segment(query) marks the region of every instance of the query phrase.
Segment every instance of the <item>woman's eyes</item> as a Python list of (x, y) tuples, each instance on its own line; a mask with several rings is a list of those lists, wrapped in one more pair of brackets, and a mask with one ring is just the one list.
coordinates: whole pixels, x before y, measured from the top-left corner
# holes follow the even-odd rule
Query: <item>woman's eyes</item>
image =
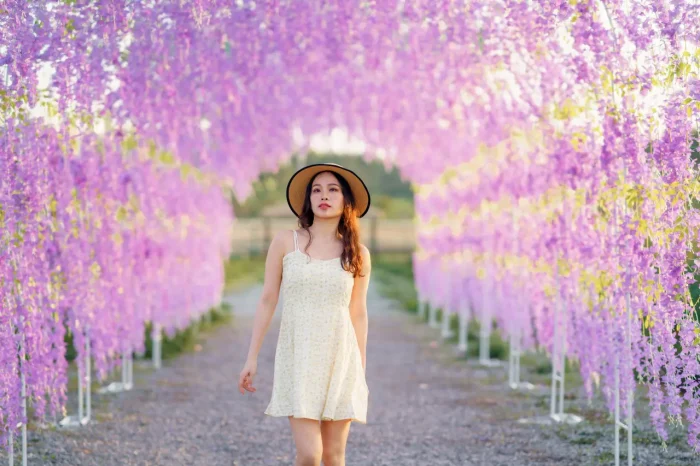
[[(321, 189), (315, 188), (311, 191), (314, 193), (317, 193), (321, 191), (319, 190)], [(334, 187), (330, 188), (331, 191), (338, 191), (338, 188)]]

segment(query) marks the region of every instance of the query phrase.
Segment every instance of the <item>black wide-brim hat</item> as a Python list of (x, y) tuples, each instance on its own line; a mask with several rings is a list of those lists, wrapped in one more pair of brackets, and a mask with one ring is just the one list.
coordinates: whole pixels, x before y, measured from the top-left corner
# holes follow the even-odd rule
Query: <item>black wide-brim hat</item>
[(301, 215), (307, 187), (309, 183), (315, 175), (321, 172), (329, 171), (341, 175), (348, 183), (355, 199), (355, 204), (358, 217), (363, 217), (369, 209), (370, 205), (370, 194), (368, 188), (359, 176), (352, 171), (337, 164), (331, 163), (319, 163), (306, 166), (298, 170), (289, 180), (286, 193), (289, 207), (298, 218)]

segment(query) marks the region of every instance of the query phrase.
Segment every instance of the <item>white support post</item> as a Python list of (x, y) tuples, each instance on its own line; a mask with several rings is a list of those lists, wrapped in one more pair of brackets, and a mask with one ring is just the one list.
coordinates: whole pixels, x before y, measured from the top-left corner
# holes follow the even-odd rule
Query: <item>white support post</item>
[(522, 354), (521, 348), (522, 340), (522, 335), (519, 327), (517, 332), (511, 332), (510, 341), (509, 368), (509, 385), (512, 390), (532, 390), (536, 387), (528, 382), (522, 382), (520, 379), (520, 358)]
[(561, 299), (561, 293), (559, 283), (559, 277), (557, 273), (557, 288), (556, 299), (554, 309), (554, 329), (552, 363), (552, 380), (551, 391), (550, 416), (555, 422), (571, 424), (576, 424), (582, 421), (581, 417), (564, 412), (565, 370), (566, 340), (566, 313), (564, 300)]
[(564, 380), (564, 376), (565, 362), (561, 368), (560, 365), (563, 361), (561, 355), (564, 352), (559, 348), (559, 344), (561, 332), (559, 318), (560, 295), (559, 292), (558, 279), (557, 281), (556, 301), (553, 310), (554, 314), (553, 318), (554, 326), (552, 360), (552, 375), (551, 388), (550, 411), (550, 417), (556, 421), (557, 410), (556, 405), (556, 396), (558, 384), (563, 384)]
[(131, 350), (126, 350), (125, 355), (126, 356), (125, 363), (126, 370), (123, 374), (124, 389), (127, 391), (131, 390), (133, 387), (133, 355)]
[(27, 403), (26, 384), (26, 380), (23, 372), (21, 375), (21, 389), (22, 407), (23, 415), (25, 420), (22, 424), (22, 442), (21, 446), (22, 450), (22, 465), (27, 466)]
[(9, 466), (14, 466), (14, 438), (12, 430), (11, 430), (9, 434), (8, 441), (8, 450), (9, 462)]
[[(23, 420), (17, 424), (17, 428), (21, 428), (22, 440), (21, 444), (22, 460), (22, 466), (27, 466), (27, 406), (26, 383), (24, 372), (22, 370), (23, 360), (20, 356), (19, 360), (20, 368), (21, 395), (22, 405)], [(12, 430), (9, 436), (9, 465), (14, 466), (14, 438)], [(21, 355), (24, 342), (24, 334), (18, 347), (18, 355)]]
[(429, 326), (432, 328), (439, 328), (439, 324), (437, 320), (437, 308), (435, 305), (434, 301), (429, 302)]
[[(627, 410), (626, 423), (620, 422), (620, 387), (619, 352), (615, 352), (614, 382), (615, 386), (614, 406), (615, 426), (614, 444), (615, 466), (620, 466), (620, 428), (627, 431), (628, 466), (632, 466), (633, 462), (633, 437), (632, 416), (633, 400), (632, 391), (627, 392)], [(630, 295), (629, 290), (625, 295), (627, 320), (626, 323), (625, 348), (631, 356), (631, 314)]]
[(468, 310), (462, 309), (459, 315), (459, 340), (457, 349), (459, 352), (466, 353), (468, 349), (468, 329), (469, 317)]
[[(10, 321), (10, 333), (15, 334), (21, 333), (21, 337), (17, 346), (17, 351), (16, 355), (20, 374), (21, 396), (21, 401), (23, 420), (16, 424), (16, 428), (21, 428), (21, 437), (22, 465), (27, 466), (27, 425), (28, 420), (27, 405), (26, 382), (25, 376), (23, 368), (25, 362), (25, 358), (21, 356), (26, 344), (24, 332), (20, 330), (24, 323), (24, 316), (19, 315), (19, 326), (15, 327)], [(9, 462), (10, 466), (14, 466), (14, 436), (11, 428), (8, 440), (10, 449), (9, 454)], [(18, 270), (16, 254), (11, 251), (10, 256), (13, 270)], [(23, 303), (23, 297), (21, 289), (16, 289), (16, 299), (17, 303)]]
[(491, 322), (490, 321), (490, 314), (489, 309), (487, 284), (489, 277), (485, 275), (481, 290), (482, 294), (481, 298), (481, 316), (479, 342), (479, 359), (480, 363), (489, 359), (490, 329)]
[(85, 379), (86, 391), (86, 414), (84, 418), (82, 416), (80, 421), (83, 426), (89, 423), (91, 419), (91, 387), (92, 383), (91, 378), (91, 353), (90, 334), (90, 330), (89, 325), (86, 329), (85, 339), (86, 353), (85, 361), (86, 373)]
[[(520, 366), (522, 351), (522, 327), (519, 319), (515, 319), (511, 324), (509, 342), (509, 385), (511, 389), (531, 390), (535, 388), (533, 384), (526, 382), (521, 382), (520, 377)], [(514, 243), (515, 246), (513, 252), (516, 257), (519, 255), (519, 245), (518, 238), (519, 226), (517, 220), (517, 214), (514, 208), (512, 212)]]
[(467, 289), (465, 282), (467, 266), (473, 264), (467, 264), (468, 258), (465, 250), (462, 250), (461, 255), (459, 258), (459, 283), (461, 283), (459, 306), (457, 310), (459, 314), (459, 340), (457, 344), (457, 351), (466, 355), (469, 344), (469, 319), (471, 312), (469, 305), (469, 300), (466, 293)]
[(428, 285), (428, 295), (426, 301), (427, 308), (428, 312), (428, 324), (430, 328), (438, 328), (439, 326), (437, 319), (437, 309), (435, 301), (435, 289), (437, 284), (436, 282), (438, 278), (436, 273), (432, 272), (429, 276)]
[[(492, 323), (491, 303), (492, 283), (492, 275), (485, 276), (485, 283), (482, 287), (482, 317), (480, 325), (479, 346), (479, 364), (486, 367), (496, 367), (501, 366), (501, 361), (490, 359), (490, 342)], [(485, 286), (487, 282), (490, 286)]]
[(106, 386), (99, 389), (98, 393), (102, 394), (119, 393), (133, 389), (133, 359), (132, 352), (125, 348), (122, 353), (121, 376), (121, 382), (113, 382)]
[(152, 357), (153, 361), (153, 365), (155, 369), (160, 369), (162, 366), (162, 338), (160, 324), (155, 323), (153, 327), (152, 339), (153, 345)]
[(582, 418), (576, 415), (564, 412), (564, 393), (565, 371), (566, 338), (565, 311), (563, 308), (559, 283), (559, 277), (557, 273), (556, 278), (556, 290), (557, 290), (553, 315), (554, 327), (552, 361), (552, 380), (551, 389), (550, 412), (549, 416), (540, 416), (533, 418), (522, 418), (517, 421), (520, 423), (550, 424), (557, 423), (564, 423), (573, 425), (582, 422)]
[(447, 339), (452, 338), (453, 334), (450, 328), (450, 319), (451, 311), (449, 303), (451, 303), (452, 283), (452, 276), (444, 277), (444, 281), (448, 289), (445, 295), (447, 298), (444, 303), (442, 311), (441, 330), (441, 339)]
[[(78, 373), (78, 412), (77, 416), (66, 416), (59, 422), (59, 426), (64, 427), (77, 427), (85, 425), (90, 422), (91, 414), (91, 356), (90, 335), (89, 328), (86, 328), (85, 335), (85, 375), (79, 368)], [(83, 384), (86, 384), (86, 394), (84, 392)]]
[(419, 296), (418, 301), (418, 316), (420, 321), (423, 322), (427, 318), (427, 314), (428, 310), (427, 307), (427, 303), (423, 297)]
[(452, 337), (453, 333), (450, 328), (450, 317), (451, 315), (449, 311), (449, 307), (445, 306), (442, 313), (441, 330), (441, 339), (448, 339)]
[(516, 381), (519, 376), (515, 373), (519, 371), (519, 358), (520, 354), (517, 339), (512, 332), (509, 339), (509, 381), (509, 385), (512, 389), (516, 389)]
[[(614, 448), (615, 466), (620, 466), (620, 429), (627, 430), (627, 448), (628, 452), (627, 457), (629, 466), (633, 465), (633, 427), (632, 423), (633, 391), (629, 390), (627, 394), (627, 410), (626, 423), (620, 422), (620, 387), (619, 352), (615, 351), (614, 382), (615, 386), (614, 403), (614, 414), (615, 418), (614, 433)], [(631, 340), (632, 314), (630, 300), (630, 293), (628, 289), (625, 294), (626, 321), (625, 338), (625, 350), (631, 362), (632, 355)], [(618, 226), (618, 217), (619, 201), (615, 203), (614, 214), (614, 227), (616, 232)], [(622, 204), (623, 211), (627, 214), (627, 207), (623, 199)], [(626, 166), (623, 164), (623, 181), (626, 177)], [(630, 274), (629, 264), (626, 268), (626, 275)]]

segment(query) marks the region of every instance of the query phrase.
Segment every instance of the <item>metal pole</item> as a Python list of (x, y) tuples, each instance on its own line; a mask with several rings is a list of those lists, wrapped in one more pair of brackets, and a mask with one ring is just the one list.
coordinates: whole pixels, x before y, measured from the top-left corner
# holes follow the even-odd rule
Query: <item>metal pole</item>
[(127, 377), (128, 375), (127, 389), (130, 390), (133, 388), (133, 352), (130, 350), (128, 354), (128, 372)]
[(535, 387), (526, 382), (521, 382), (520, 377), (520, 371), (521, 359), (520, 357), (522, 353), (521, 350), (521, 346), (522, 340), (521, 342), (522, 334), (518, 341), (518, 349), (516, 362), (515, 369), (515, 379), (516, 387), (530, 389)]
[(81, 419), (81, 424), (87, 424), (91, 419), (91, 354), (90, 333), (89, 326), (86, 327), (85, 336), (86, 358), (85, 360), (86, 372), (85, 384), (86, 382), (86, 417)]
[(437, 309), (434, 303), (435, 302), (431, 302), (429, 306), (429, 326), (432, 328), (438, 328), (439, 326), (438, 322), (437, 321)]
[(435, 300), (435, 294), (436, 280), (439, 278), (435, 272), (431, 274), (430, 284), (429, 299), (428, 298), (429, 306), (429, 326), (432, 328), (438, 328), (439, 326), (437, 319), (437, 308)]
[(619, 356), (617, 352), (615, 352), (614, 359), (614, 422), (615, 426), (614, 433), (614, 444), (615, 466), (620, 466), (620, 452), (619, 437), (620, 419), (619, 392)]
[(566, 335), (567, 331), (566, 324), (566, 299), (561, 299), (561, 308), (559, 316), (560, 320), (561, 332), (559, 336), (560, 340), (559, 344), (560, 352), (559, 356), (560, 358), (560, 370), (561, 376), (559, 388), (559, 419), (563, 421), (564, 413), (564, 396), (566, 361)]
[[(619, 353), (615, 351), (614, 383), (615, 382), (614, 410), (615, 420), (614, 445), (615, 465), (620, 466), (620, 429), (625, 429), (627, 433), (628, 466), (633, 465), (633, 447), (632, 418), (633, 396), (632, 390), (628, 391), (626, 400), (627, 404), (626, 424), (620, 421), (620, 393), (619, 370)], [(630, 294), (628, 291), (625, 295), (627, 320), (626, 324), (625, 343), (626, 350), (631, 354), (631, 315)]]
[(122, 354), (121, 375), (122, 382), (122, 386), (125, 390), (126, 388), (127, 382), (127, 378), (128, 364), (126, 358), (127, 358), (126, 349), (123, 349)]
[[(633, 415), (632, 411), (633, 405), (633, 390), (629, 390), (627, 397), (627, 429), (628, 451), (628, 466), (632, 466), (633, 462)], [(627, 346), (630, 356), (630, 361), (632, 356), (631, 349), (631, 337), (632, 315), (630, 301), (630, 294), (628, 290), (626, 294), (627, 320)]]
[(27, 407), (26, 382), (24, 373), (22, 371), (21, 376), (21, 387), (22, 409), (24, 418), (22, 424), (22, 465), (27, 466), (27, 420), (28, 422)]
[[(452, 285), (451, 268), (448, 267), (448, 276), (444, 277), (443, 281), (448, 290), (445, 294), (446, 299), (444, 300), (442, 316), (442, 324), (441, 337), (444, 339), (449, 339), (452, 335), (450, 328), (451, 300), (453, 289)], [(448, 260), (448, 266), (451, 264)]]
[(459, 316), (459, 336), (458, 351), (462, 352), (466, 352), (468, 348), (468, 328), (469, 318), (467, 309), (462, 309)]
[(159, 323), (155, 323), (154, 325), (152, 337), (153, 345), (153, 362), (154, 368), (159, 369), (162, 367), (162, 339), (160, 325)]
[[(520, 367), (522, 351), (522, 328), (518, 319), (513, 319), (510, 329), (509, 373), (509, 386), (513, 389), (521, 389), (530, 390), (534, 389), (534, 385), (530, 383), (520, 381)], [(518, 233), (519, 229), (515, 209), (512, 212), (513, 221), (514, 243), (515, 247), (513, 253), (517, 257), (519, 253)]]
[(78, 424), (84, 415), (84, 411), (83, 407), (84, 403), (83, 384), (83, 375), (80, 369), (78, 369)]
[(489, 359), (490, 353), (489, 355), (490, 325), (490, 319), (487, 284), (489, 279), (488, 273), (485, 273), (484, 277), (484, 281), (481, 288), (481, 302), (482, 316), (480, 324), (479, 356), (479, 360), (482, 364)]
[[(633, 442), (632, 421), (633, 391), (630, 386), (627, 395), (627, 408), (626, 423), (620, 422), (620, 401), (619, 370), (619, 352), (616, 351), (615, 358), (615, 422), (615, 465), (619, 466), (620, 460), (619, 429), (627, 429), (627, 434), (628, 466), (633, 465)], [(625, 294), (626, 321), (625, 338), (625, 350), (631, 361), (632, 350), (631, 345), (631, 335), (632, 319), (630, 297), (630, 293), (628, 289)], [(618, 224), (618, 212), (620, 201), (616, 200), (614, 208), (614, 231), (617, 232)], [(626, 166), (623, 164), (623, 184), (626, 177)], [(627, 206), (623, 201), (622, 208), (625, 214), (627, 213)], [(629, 264), (626, 267), (626, 274), (629, 275), (630, 271)]]
[(552, 357), (552, 374), (550, 404), (550, 416), (556, 420), (556, 390), (560, 375), (559, 366), (559, 359), (558, 355), (559, 351), (559, 344), (558, 340), (559, 328), (558, 314), (559, 302), (559, 282), (558, 271), (556, 272), (555, 303), (553, 307), (553, 321), (554, 327)]
[(492, 317), (490, 305), (492, 296), (490, 292), (492, 291), (492, 284), (488, 278), (489, 287), (482, 287), (482, 297), (485, 304), (483, 309), (482, 320), (480, 328), (479, 355), (479, 364), (488, 367), (496, 367), (501, 365), (501, 361), (490, 359), (490, 341), (492, 321)]
[(509, 385), (511, 389), (532, 390), (536, 387), (528, 382), (522, 382), (520, 379), (521, 370), (522, 340), (522, 332), (511, 334), (510, 341), (511, 347), (509, 361)]
[(516, 346), (517, 344), (514, 337), (512, 332), (509, 338), (509, 349), (510, 347), (509, 356), (509, 362), (508, 373), (509, 377), (508, 381), (510, 387), (514, 389), (516, 388), (516, 380), (515, 369), (516, 361), (515, 361), (518, 350)]

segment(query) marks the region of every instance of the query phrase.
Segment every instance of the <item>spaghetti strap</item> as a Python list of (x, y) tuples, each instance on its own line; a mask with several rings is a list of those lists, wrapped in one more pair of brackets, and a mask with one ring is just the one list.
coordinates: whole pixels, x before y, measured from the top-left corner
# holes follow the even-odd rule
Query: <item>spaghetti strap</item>
[(298, 251), (298, 240), (297, 231), (295, 230), (293, 230), (294, 238), (295, 251)]

